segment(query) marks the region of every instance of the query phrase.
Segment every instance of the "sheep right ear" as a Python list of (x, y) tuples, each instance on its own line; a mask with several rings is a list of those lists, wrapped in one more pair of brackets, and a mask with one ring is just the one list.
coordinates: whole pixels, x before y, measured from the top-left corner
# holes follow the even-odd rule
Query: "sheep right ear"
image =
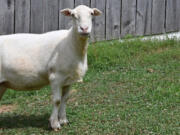
[(68, 8), (64, 9), (60, 11), (64, 16), (72, 16), (72, 10)]
[(100, 16), (102, 13), (99, 9), (95, 8), (93, 8), (93, 12), (92, 15), (95, 16)]

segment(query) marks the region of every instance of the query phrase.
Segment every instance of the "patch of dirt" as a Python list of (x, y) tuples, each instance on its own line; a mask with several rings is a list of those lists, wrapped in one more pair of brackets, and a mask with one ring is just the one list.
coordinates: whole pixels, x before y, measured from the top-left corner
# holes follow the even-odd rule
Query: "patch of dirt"
[(76, 98), (74, 96), (77, 92), (77, 90), (76, 89), (72, 89), (70, 92), (70, 96), (68, 102), (68, 103), (72, 103), (76, 101)]
[(152, 51), (152, 53), (161, 53), (168, 50), (170, 48), (159, 48), (157, 49)]
[(0, 115), (2, 113), (11, 112), (16, 109), (16, 105), (3, 105), (1, 106), (0, 107)]
[(68, 103), (74, 103), (76, 100), (76, 98), (69, 98)]
[(148, 68), (147, 71), (148, 73), (152, 73), (155, 72), (152, 68)]
[(77, 90), (76, 89), (72, 89), (71, 91), (70, 89), (70, 95), (77, 93)]

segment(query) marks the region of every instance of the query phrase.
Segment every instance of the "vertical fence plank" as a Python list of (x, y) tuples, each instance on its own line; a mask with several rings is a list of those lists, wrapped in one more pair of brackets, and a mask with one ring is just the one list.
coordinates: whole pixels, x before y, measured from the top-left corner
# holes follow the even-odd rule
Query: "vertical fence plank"
[(152, 19), (152, 34), (157, 34), (164, 33), (165, 31), (165, 26), (164, 28), (165, 24), (165, 0), (153, 0)]
[(114, 39), (118, 39), (120, 36), (120, 20), (121, 4), (121, 0), (107, 0), (106, 5), (106, 39), (109, 40)]
[(90, 4), (90, 0), (75, 0), (75, 7), (79, 5), (84, 5), (89, 6)]
[(104, 31), (106, 31), (105, 20), (105, 9), (106, 5), (104, 4), (106, 4), (106, 0), (91, 0), (91, 7), (95, 7), (102, 11), (102, 15), (94, 18), (93, 21), (93, 26), (94, 24), (93, 28), (91, 36), (92, 36), (91, 40), (93, 41), (97, 41), (104, 40), (106, 36), (105, 37), (106, 32)]
[(43, 8), (44, 10), (43, 5), (43, 0), (31, 0), (31, 19), (30, 32), (35, 33), (42, 33), (43, 31)]
[(58, 23), (59, 23), (58, 17), (59, 15), (59, 1), (57, 0), (44, 0), (44, 4), (43, 2), (44, 6), (43, 5), (44, 9), (44, 13), (43, 17), (44, 15), (43, 19), (44, 23), (43, 23), (44, 25), (43, 28), (44, 26), (43, 31), (45, 32), (55, 30), (57, 30), (59, 25)]
[(180, 0), (167, 0), (166, 9), (166, 32), (170, 32), (177, 31), (178, 29), (178, 17), (179, 13), (177, 13), (178, 8), (177, 5), (178, 3), (176, 2)]
[(0, 34), (10, 34), (14, 32), (14, 0), (0, 0)]
[(122, 27), (121, 31), (121, 35), (124, 36), (127, 34), (131, 34), (133, 35), (135, 34), (135, 30), (136, 14), (136, 0), (122, 0), (122, 18), (121, 29)]
[[(59, 29), (67, 29), (71, 27), (72, 25), (72, 21), (71, 17), (66, 17), (60, 13), (59, 14)], [(60, 10), (61, 10), (65, 8), (74, 8), (74, 0), (60, 0), (59, 2), (60, 6), (59, 4)]]
[(30, 0), (16, 0), (15, 3), (15, 33), (27, 33), (29, 32), (30, 20)]
[(152, 12), (152, 0), (137, 0), (136, 21), (136, 35), (140, 36), (145, 35), (150, 35), (151, 33), (151, 26), (152, 14), (151, 10)]
[(177, 8), (176, 12), (177, 16), (178, 27), (178, 31), (180, 31), (180, 13), (179, 15), (180, 11), (180, 0), (177, 0)]

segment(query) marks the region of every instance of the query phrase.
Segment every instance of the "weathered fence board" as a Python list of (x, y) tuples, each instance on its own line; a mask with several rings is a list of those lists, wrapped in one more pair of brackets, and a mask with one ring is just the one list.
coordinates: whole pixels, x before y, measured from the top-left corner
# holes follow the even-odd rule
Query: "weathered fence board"
[(102, 15), (98, 17), (94, 17), (93, 25), (94, 25), (92, 32), (92, 40), (95, 41), (105, 40), (106, 35), (105, 37), (106, 32), (105, 34), (106, 29), (105, 22), (105, 9), (106, 5), (105, 0), (91, 0), (91, 7), (95, 7), (102, 11)]
[(71, 17), (66, 17), (61, 14), (59, 10), (66, 8), (70, 8), (72, 9), (78, 5), (86, 5), (91, 7), (95, 7), (99, 9), (103, 12), (102, 16), (98, 17), (93, 17), (93, 28), (91, 36), (91, 41), (107, 40), (116, 39), (123, 37), (128, 34), (140, 36), (144, 35), (159, 34), (167, 32), (180, 31), (180, 0), (0, 0), (0, 35), (4, 34), (19, 33), (41, 33), (54, 30), (61, 29), (68, 29), (72, 26), (72, 21)]
[(107, 0), (106, 7), (106, 39), (109, 40), (114, 39), (118, 39), (120, 36), (120, 21), (121, 19), (120, 20), (121, 15), (120, 17), (121, 13), (121, 0)]
[(178, 28), (179, 32), (180, 30), (180, 0), (177, 0), (177, 8), (176, 12), (177, 16)]
[(43, 8), (44, 10), (43, 5), (43, 0), (31, 0), (31, 19), (30, 32), (33, 33), (42, 33), (43, 31)]
[(122, 16), (121, 21), (122, 19), (121, 28), (121, 35), (124, 36), (127, 34), (130, 34), (135, 35), (135, 30), (136, 14), (136, 0), (122, 0)]
[(30, 0), (16, 0), (15, 3), (15, 33), (28, 33), (30, 30), (29, 25), (30, 27)]
[[(72, 23), (72, 19), (70, 17), (66, 17), (60, 13), (59, 14), (59, 29), (66, 29), (70, 28)], [(64, 9), (65, 8), (74, 8), (74, 0), (60, 0), (59, 3), (60, 10)]]
[(59, 1), (57, 0), (44, 0), (43, 3), (44, 1), (43, 6), (44, 4), (43, 20), (44, 24), (43, 22), (43, 32), (51, 31), (53, 30), (57, 30), (59, 26), (58, 14), (59, 12)]
[(75, 0), (75, 7), (79, 5), (84, 5), (89, 6), (90, 4), (90, 0)]
[(0, 0), (0, 33), (3, 34), (9, 34), (14, 32), (14, 0)]
[(152, 34), (157, 34), (164, 33), (165, 31), (165, 0), (153, 0), (152, 15)]
[(152, 8), (152, 0), (137, 0), (137, 4), (136, 17), (136, 35), (140, 36), (144, 35), (148, 35), (151, 34), (151, 27), (152, 13), (151, 15), (152, 11), (151, 12)]
[(177, 4), (179, 4), (176, 2), (180, 0), (167, 0), (166, 9), (166, 32), (168, 32), (177, 31), (178, 29), (178, 14), (176, 14), (176, 13), (178, 9), (176, 8), (178, 8)]

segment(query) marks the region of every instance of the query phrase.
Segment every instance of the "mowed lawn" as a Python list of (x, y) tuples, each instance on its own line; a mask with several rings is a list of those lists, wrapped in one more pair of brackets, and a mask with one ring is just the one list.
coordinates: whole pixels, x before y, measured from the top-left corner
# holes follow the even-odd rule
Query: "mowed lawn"
[(62, 130), (58, 132), (50, 131), (48, 124), (48, 120), (52, 110), (51, 99), (51, 93), (49, 85), (40, 91), (26, 92), (17, 92), (10, 90), (8, 91), (0, 102), (0, 135), (60, 135), (58, 134), (65, 135), (180, 135), (180, 41), (175, 40), (157, 41), (141, 41), (137, 39), (133, 41), (126, 41), (121, 43), (118, 41), (112, 41), (100, 42), (90, 45), (88, 52), (89, 69), (84, 79), (84, 83), (73, 85), (70, 98), (68, 102), (67, 110), (67, 114), (70, 124), (66, 126), (63, 126)]

